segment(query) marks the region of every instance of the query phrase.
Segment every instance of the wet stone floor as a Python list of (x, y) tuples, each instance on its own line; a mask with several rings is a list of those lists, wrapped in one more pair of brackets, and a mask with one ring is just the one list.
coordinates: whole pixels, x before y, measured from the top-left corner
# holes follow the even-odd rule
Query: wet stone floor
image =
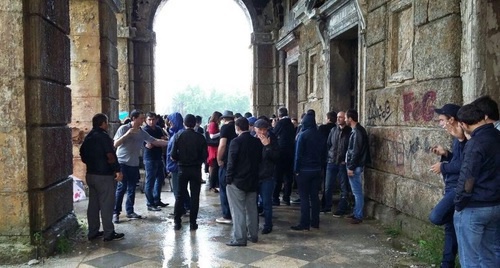
[[(99, 239), (87, 242), (85, 233), (80, 234), (81, 238), (68, 254), (51, 257), (34, 266), (53, 267), (259, 267), (287, 268), (300, 267), (418, 267), (413, 265), (402, 265), (402, 260), (407, 259), (411, 262), (406, 254), (392, 248), (388, 241), (388, 237), (375, 220), (365, 220), (361, 225), (351, 225), (346, 218), (336, 218), (329, 214), (320, 214), (320, 230), (302, 231), (294, 231), (289, 228), (299, 222), (300, 205), (274, 206), (273, 232), (265, 235), (259, 234), (257, 243), (248, 242), (247, 247), (230, 247), (225, 245), (231, 238), (231, 225), (215, 223), (215, 219), (220, 216), (219, 195), (208, 191), (203, 184), (200, 199), (200, 211), (198, 219), (199, 230), (190, 232), (188, 218), (183, 218), (183, 225), (181, 231), (175, 231), (173, 227), (173, 218), (169, 214), (173, 212), (174, 197), (167, 184), (162, 191), (162, 201), (171, 204), (158, 212), (147, 211), (145, 196), (137, 189), (135, 208), (136, 212), (146, 217), (140, 220), (127, 220), (122, 213), (120, 224), (115, 224), (115, 231), (125, 233), (125, 239), (111, 242), (104, 242)], [(80, 222), (86, 225), (86, 216), (87, 200), (74, 203), (75, 212)]]

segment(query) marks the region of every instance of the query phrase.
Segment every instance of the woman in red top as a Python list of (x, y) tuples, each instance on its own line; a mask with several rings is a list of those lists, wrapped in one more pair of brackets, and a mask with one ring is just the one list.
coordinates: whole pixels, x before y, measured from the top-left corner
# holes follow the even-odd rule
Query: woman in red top
[(221, 113), (216, 111), (212, 114), (210, 122), (207, 128), (207, 135), (208, 155), (207, 162), (209, 165), (209, 182), (210, 190), (217, 193), (218, 191), (218, 173), (219, 167), (217, 163), (217, 153), (219, 142), (220, 134), (219, 125), (220, 121)]

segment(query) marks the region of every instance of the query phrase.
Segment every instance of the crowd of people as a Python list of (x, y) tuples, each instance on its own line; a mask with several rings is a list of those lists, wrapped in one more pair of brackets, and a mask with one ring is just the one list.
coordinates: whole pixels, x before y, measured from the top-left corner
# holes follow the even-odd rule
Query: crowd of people
[[(302, 231), (320, 228), (320, 213), (330, 213), (335, 217), (346, 217), (352, 225), (363, 223), (364, 198), (362, 176), (365, 166), (370, 164), (371, 157), (367, 131), (359, 122), (358, 111), (352, 110), (326, 113), (326, 123), (318, 126), (314, 110), (309, 110), (298, 120), (290, 117), (287, 108), (280, 107), (276, 116), (254, 116), (248, 112), (243, 115), (227, 110), (222, 112), (214, 111), (205, 127), (201, 127), (202, 117), (189, 114), (183, 116), (178, 112), (162, 117), (152, 112), (132, 111), (128, 121), (119, 127), (112, 140), (107, 132), (108, 120), (105, 114), (96, 114), (93, 119), (93, 129), (86, 137), (79, 152), (87, 168), (86, 180), (90, 190), (88, 213), (89, 230), (87, 235), (90, 240), (100, 237), (105, 241), (121, 240), (125, 234), (115, 232), (113, 223), (119, 223), (123, 200), (126, 192), (125, 216), (130, 219), (142, 219), (134, 210), (136, 185), (140, 178), (139, 168), (141, 152), (145, 170), (144, 188), (147, 210), (155, 212), (169, 205), (161, 201), (161, 190), (166, 174), (171, 176), (175, 202), (173, 215), (175, 231), (182, 229), (181, 216), (189, 214), (191, 231), (198, 230), (197, 219), (201, 186), (205, 182), (211, 192), (219, 194), (221, 211), (216, 223), (232, 225), (232, 237), (227, 246), (247, 246), (247, 241), (258, 242), (259, 215), (264, 218), (260, 234), (270, 234), (273, 230), (273, 206), (300, 204), (300, 216), (297, 223), (290, 226), (291, 230)], [(498, 104), (487, 95), (461, 107), (455, 104), (447, 104), (436, 110), (440, 125), (454, 137), (451, 151), (442, 145), (431, 146), (430, 150), (442, 159), (430, 167), (430, 171), (442, 175), (445, 185), (443, 198), (431, 212), (429, 218), (432, 223), (445, 226), (445, 244), (441, 267), (453, 267), (458, 252), (462, 266), (471, 268), (473, 263), (483, 263), (483, 267), (500, 267), (500, 131)], [(332, 196), (337, 185), (341, 197), (334, 211)], [(298, 191), (299, 199), (290, 200), (293, 189)], [(208, 181), (202, 180), (203, 169), (208, 175)], [(100, 217), (104, 228), (100, 232)]]

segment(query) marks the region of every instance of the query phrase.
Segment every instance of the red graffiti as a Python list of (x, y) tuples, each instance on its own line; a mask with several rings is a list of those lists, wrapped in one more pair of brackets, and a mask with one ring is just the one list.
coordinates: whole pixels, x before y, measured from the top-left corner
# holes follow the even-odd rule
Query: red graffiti
[(415, 121), (423, 120), (423, 121), (427, 122), (432, 120), (434, 116), (434, 108), (435, 108), (434, 104), (436, 100), (436, 91), (427, 91), (422, 97), (422, 101), (416, 100), (413, 92), (408, 92), (403, 94), (404, 112), (404, 121), (409, 121), (412, 119)]

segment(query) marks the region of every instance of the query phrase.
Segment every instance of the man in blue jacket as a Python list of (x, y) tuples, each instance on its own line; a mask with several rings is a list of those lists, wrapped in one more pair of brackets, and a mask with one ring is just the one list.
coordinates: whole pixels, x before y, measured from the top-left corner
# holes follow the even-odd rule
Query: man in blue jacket
[(441, 265), (442, 268), (455, 267), (455, 261), (458, 249), (457, 240), (453, 221), (455, 190), (457, 183), (461, 166), (464, 146), (467, 141), (464, 132), (460, 127), (457, 118), (457, 113), (461, 106), (453, 104), (445, 104), (442, 108), (434, 110), (438, 115), (439, 125), (454, 137), (452, 148), (452, 153), (439, 145), (431, 147), (431, 151), (441, 157), (441, 161), (431, 166), (430, 170), (436, 174), (442, 174), (445, 186), (443, 198), (439, 202), (433, 209), (429, 216), (429, 220), (436, 225), (444, 225), (445, 231), (443, 254)]
[(300, 199), (301, 213), (299, 225), (291, 226), (291, 229), (297, 231), (308, 230), (311, 228), (319, 228), (319, 213), (320, 209), (319, 198), (319, 192), (321, 181), (321, 170), (326, 157), (325, 152), (319, 148), (326, 148), (326, 139), (322, 133), (317, 130), (316, 122), (313, 113), (307, 113), (302, 120), (302, 130), (298, 135), (296, 145), (294, 163), (294, 172), (297, 177), (297, 181)]
[(500, 225), (500, 132), (494, 128), (494, 124), (485, 122), (485, 113), (474, 104), (465, 105), (458, 111), (457, 116), (461, 126), (471, 137), (465, 146), (462, 164), (456, 189), (454, 223), (458, 241), (460, 263), (462, 267), (499, 267), (495, 254), (495, 248), (499, 246), (500, 241), (497, 236)]

